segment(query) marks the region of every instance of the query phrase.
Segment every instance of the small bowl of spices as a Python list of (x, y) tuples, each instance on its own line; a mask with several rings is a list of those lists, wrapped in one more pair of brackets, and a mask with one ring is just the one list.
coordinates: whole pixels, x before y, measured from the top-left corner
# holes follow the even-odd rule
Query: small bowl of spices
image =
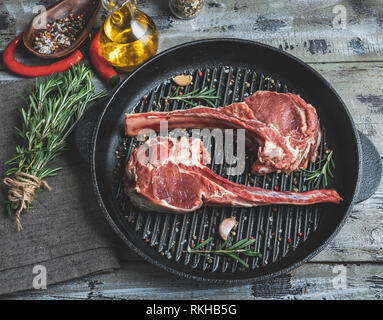
[(169, 6), (171, 11), (175, 17), (182, 19), (192, 19), (196, 17), (200, 12), (203, 6), (204, 2), (204, 0), (169, 0)]
[[(42, 58), (49, 59), (55, 59), (64, 57), (74, 52), (88, 37), (96, 20), (101, 4), (101, 0), (62, 0), (57, 3), (49, 7), (47, 11), (35, 16), (24, 31), (23, 35), (23, 39), (25, 47), (34, 54)], [(41, 23), (42, 20), (46, 23)]]
[(85, 23), (84, 22), (84, 14), (73, 16), (75, 15), (71, 14), (67, 18), (63, 18), (48, 22), (44, 28), (35, 30), (33, 37), (33, 45), (35, 50), (41, 54), (48, 55), (59, 52), (70, 47), (77, 39), (81, 33), (84, 28)]

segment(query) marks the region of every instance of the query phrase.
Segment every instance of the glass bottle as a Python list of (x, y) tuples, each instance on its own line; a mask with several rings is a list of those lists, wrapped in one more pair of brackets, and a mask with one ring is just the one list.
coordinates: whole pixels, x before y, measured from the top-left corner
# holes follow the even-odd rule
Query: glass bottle
[(175, 17), (182, 19), (192, 19), (194, 18), (198, 15), (202, 8), (204, 1), (205, 0), (169, 0), (169, 6), (171, 11)]
[(133, 5), (131, 0), (120, 1), (116, 0), (112, 1), (106, 0), (101, 0), (105, 9), (112, 13), (106, 19), (100, 31), (100, 45), (103, 56), (118, 70), (124, 72), (129, 72), (133, 70), (157, 52), (158, 44), (158, 34), (157, 29), (152, 19), (147, 15), (138, 9), (137, 1)]

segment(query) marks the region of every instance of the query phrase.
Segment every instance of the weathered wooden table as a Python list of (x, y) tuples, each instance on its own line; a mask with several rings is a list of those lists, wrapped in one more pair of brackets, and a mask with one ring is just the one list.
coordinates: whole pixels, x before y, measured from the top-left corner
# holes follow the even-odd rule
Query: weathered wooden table
[[(180, 43), (198, 39), (218, 37), (231, 37), (255, 40), (277, 47), (302, 59), (321, 73), (336, 89), (348, 107), (359, 129), (373, 141), (383, 156), (383, 21), (383, 0), (235, 0), (208, 0), (202, 13), (195, 20), (185, 21), (174, 19), (167, 8), (167, 1), (141, 0), (141, 9), (153, 17), (159, 29), (160, 37), (160, 51)], [(26, 292), (12, 297), (23, 299), (81, 298), (172, 299), (266, 299), (383, 299), (383, 186), (382, 182), (378, 191), (368, 200), (356, 206), (346, 224), (332, 243), (310, 262), (288, 274), (264, 283), (231, 287), (204, 284), (177, 278), (150, 265), (129, 253), (121, 269), (113, 273), (99, 275), (51, 286), (47, 290)], [(55, 2), (50, 0), (30, 1), (4, 1), (0, 2), (0, 51), (21, 30), (33, 15), (33, 6), (46, 5)], [(346, 266), (346, 287), (340, 288), (332, 284), (337, 270), (336, 266)], [(0, 65), (0, 84), (9, 84), (10, 87), (22, 79), (9, 73)], [(100, 21), (104, 18), (102, 13)]]

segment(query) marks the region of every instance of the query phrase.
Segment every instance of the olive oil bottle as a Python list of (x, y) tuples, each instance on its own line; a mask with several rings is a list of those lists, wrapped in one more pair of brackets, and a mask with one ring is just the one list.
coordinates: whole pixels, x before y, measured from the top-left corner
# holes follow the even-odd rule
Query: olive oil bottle
[(157, 29), (152, 19), (147, 15), (138, 9), (137, 1), (133, 7), (132, 0), (126, 1), (122, 1), (121, 5), (116, 4), (116, 1), (103, 0), (104, 7), (112, 13), (106, 19), (100, 33), (100, 46), (102, 51), (102, 55), (118, 70), (124, 72), (130, 72), (156, 53), (158, 46), (158, 34)]

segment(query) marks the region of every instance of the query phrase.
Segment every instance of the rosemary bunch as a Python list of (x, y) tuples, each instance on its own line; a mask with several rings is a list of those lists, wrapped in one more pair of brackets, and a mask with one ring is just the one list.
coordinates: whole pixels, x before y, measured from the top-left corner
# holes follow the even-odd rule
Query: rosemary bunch
[(172, 96), (168, 97), (167, 96), (167, 100), (179, 100), (193, 106), (194, 108), (198, 104), (188, 100), (196, 99), (201, 100), (213, 107), (215, 107), (215, 103), (213, 101), (217, 99), (220, 99), (220, 97), (216, 95), (216, 89), (212, 88), (213, 89), (208, 89), (208, 87), (206, 87), (200, 90), (201, 89), (196, 89), (188, 93), (180, 95), (180, 87), (178, 87), (175, 91)]
[(317, 169), (311, 171), (307, 170), (302, 170), (305, 172), (305, 176), (304, 176), (306, 181), (313, 183), (314, 187), (318, 189), (321, 184), (323, 188), (327, 187), (328, 183), (328, 175), (333, 178), (333, 174), (331, 170), (331, 169), (335, 169), (335, 164), (333, 158), (333, 152), (332, 150), (328, 153), (327, 157), (315, 163), (319, 166)]
[(55, 74), (43, 80), (39, 80), (31, 87), (25, 100), (26, 107), (20, 108), (21, 120), (21, 126), (15, 129), (19, 140), (15, 155), (5, 163), (9, 168), (5, 173), (4, 183), (9, 187), (8, 198), (8, 210), (10, 214), (16, 213), (16, 217), (18, 224), (18, 230), (21, 230), (20, 215), (23, 209), (28, 209), (33, 199), (35, 190), (44, 187), (50, 188), (43, 179), (47, 177), (56, 175), (61, 168), (51, 168), (51, 163), (64, 148), (66, 139), (89, 106), (90, 101), (107, 96), (106, 90), (95, 94), (95, 88), (92, 82), (92, 74), (89, 68), (83, 65), (77, 64), (68, 71), (64, 73)]
[(250, 247), (257, 239), (244, 239), (240, 240), (234, 244), (230, 245), (231, 240), (230, 236), (217, 250), (205, 250), (204, 248), (207, 244), (213, 240), (213, 237), (209, 237), (209, 238), (193, 248), (188, 248), (185, 252), (206, 256), (210, 258), (215, 258), (210, 255), (224, 255), (229, 257), (237, 261), (247, 268), (250, 267), (243, 259), (239, 257), (239, 254), (242, 254), (246, 256), (252, 257), (256, 256), (257, 257), (261, 257), (261, 254), (253, 251)]

